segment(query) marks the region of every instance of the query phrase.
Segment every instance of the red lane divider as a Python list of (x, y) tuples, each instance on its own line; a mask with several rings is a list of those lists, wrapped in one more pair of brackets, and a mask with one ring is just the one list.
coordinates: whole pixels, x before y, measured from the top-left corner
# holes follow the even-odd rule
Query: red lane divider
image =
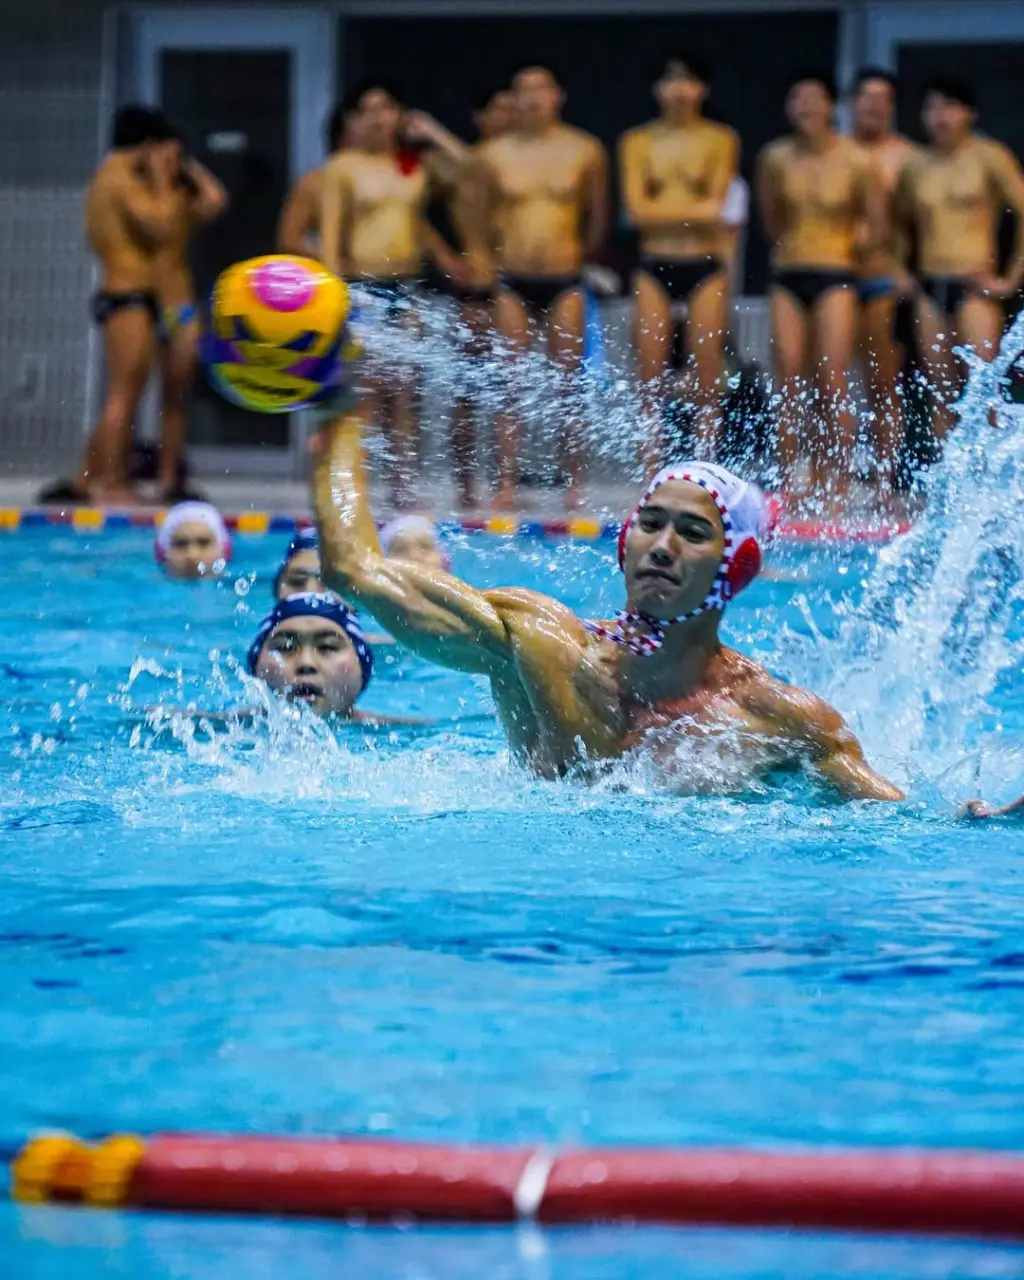
[(147, 1140), (122, 1135), (93, 1146), (65, 1136), (40, 1137), (27, 1144), (13, 1163), (12, 1195), (25, 1202), (55, 1201), (172, 1210), (389, 1219), (395, 1217), (472, 1222), (505, 1222), (527, 1218), (550, 1224), (624, 1220), (631, 1221), (1024, 1237), (1024, 1155), (953, 1152), (864, 1151), (780, 1154), (746, 1150), (598, 1149), (553, 1153), (542, 1148), (506, 1149), (431, 1145), (378, 1140), (160, 1135)]

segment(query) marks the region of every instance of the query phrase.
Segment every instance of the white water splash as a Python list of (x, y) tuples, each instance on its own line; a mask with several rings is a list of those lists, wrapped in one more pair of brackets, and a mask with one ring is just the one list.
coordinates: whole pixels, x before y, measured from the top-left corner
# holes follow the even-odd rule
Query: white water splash
[[(911, 530), (884, 549), (860, 602), (844, 605), (845, 617), (834, 642), (817, 641), (812, 655), (805, 640), (799, 646), (801, 660), (810, 660), (820, 691), (850, 719), (874, 762), (898, 775), (917, 771), (934, 781), (977, 742), (977, 727), (992, 711), (988, 700), (1001, 674), (1024, 658), (1024, 636), (1015, 633), (1014, 615), (1024, 601), (1024, 408), (1009, 404), (1004, 393), (1007, 377), (1024, 350), (1024, 312), (1005, 336), (999, 354), (989, 364), (968, 353), (970, 376), (957, 410), (961, 422), (945, 443), (943, 460), (928, 472), (928, 503)], [(795, 653), (783, 664), (792, 672)]]

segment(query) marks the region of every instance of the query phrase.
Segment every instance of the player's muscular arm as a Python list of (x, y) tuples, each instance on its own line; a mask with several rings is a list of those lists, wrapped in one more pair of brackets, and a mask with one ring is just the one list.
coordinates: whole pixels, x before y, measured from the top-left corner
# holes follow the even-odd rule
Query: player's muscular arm
[(367, 499), (359, 424), (355, 416), (341, 415), (325, 428), (323, 447), (314, 477), (313, 489), (325, 584), (366, 609), (402, 643), (425, 659), (460, 670), (491, 674), (511, 660), (510, 640), (500, 611), (482, 593), (444, 571), (433, 571), (382, 557)]
[(885, 801), (897, 801), (904, 798), (903, 793), (871, 768), (858, 741), (837, 712), (820, 698), (804, 690), (785, 685), (767, 676), (753, 686), (744, 700), (749, 710), (766, 720), (776, 733), (806, 750), (819, 775), (845, 798)]

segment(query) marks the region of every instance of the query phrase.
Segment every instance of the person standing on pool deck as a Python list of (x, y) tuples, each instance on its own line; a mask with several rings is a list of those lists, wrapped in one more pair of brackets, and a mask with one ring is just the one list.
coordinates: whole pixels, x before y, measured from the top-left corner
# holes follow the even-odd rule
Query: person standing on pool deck
[[(475, 362), (492, 353), (491, 326), (496, 280), (493, 257), (488, 247), (480, 218), (481, 184), (480, 151), (486, 143), (509, 132), (515, 123), (515, 105), (512, 91), (502, 88), (484, 95), (472, 116), (480, 139), (470, 147), (470, 159), (449, 194), (450, 217), (459, 244), (468, 264), (466, 283), (449, 281), (445, 289), (457, 302), (462, 355)], [(474, 420), (477, 410), (473, 384), (467, 379), (470, 385), (457, 388), (451, 414), (451, 439), (454, 478), (462, 508), (472, 511), (477, 504), (474, 452)]]
[[(529, 350), (539, 329), (546, 326), (548, 355), (568, 379), (574, 377), (582, 364), (586, 295), (581, 267), (604, 241), (608, 220), (608, 167), (605, 149), (595, 137), (562, 123), (561, 110), (566, 96), (552, 71), (539, 65), (521, 69), (513, 79), (515, 127), (482, 145), (479, 154), (483, 192), (483, 237), (496, 257), (500, 282), (495, 307), (495, 327), (512, 355), (521, 356)], [(494, 501), (496, 508), (513, 509), (517, 501), (519, 412), (513, 407), (496, 415), (495, 432), (498, 461), (498, 486)], [(578, 504), (582, 464), (577, 412), (566, 402), (562, 440), (562, 460), (569, 477), (567, 506)], [(510, 371), (508, 385), (514, 389), (516, 374)]]
[(185, 409), (195, 376), (200, 325), (200, 316), (189, 259), (190, 246), (197, 229), (219, 218), (228, 206), (228, 192), (207, 168), (185, 152), (180, 138), (176, 138), (178, 171), (175, 216), (168, 235), (156, 253), (156, 286), (161, 314), (158, 333), (161, 382), (160, 457), (157, 481), (161, 502), (172, 503), (192, 496), (182, 490), (181, 471), (185, 437)]
[(328, 154), (324, 164), (302, 176), (290, 191), (280, 214), (275, 241), (276, 251), (300, 256), (318, 256), (324, 175), (327, 165), (332, 158), (355, 145), (356, 131), (354, 114), (339, 103), (333, 109), (324, 128)]
[(681, 463), (656, 475), (623, 529), (619, 547), (628, 605), (613, 622), (587, 625), (556, 600), (526, 589), (478, 590), (444, 571), (382, 557), (368, 502), (359, 417), (342, 413), (326, 426), (312, 483), (325, 583), (372, 614), (401, 643), (429, 662), (488, 676), (501, 722), (514, 755), (541, 776), (554, 778), (643, 746), (673, 774), (673, 787), (681, 792), (738, 790), (771, 769), (805, 766), (850, 798), (899, 800), (902, 793), (869, 768), (858, 743), (837, 713), (812, 694), (780, 683), (754, 662), (721, 644), (719, 629), (724, 606), (758, 574), (766, 507), (761, 491), (710, 463)]
[(713, 459), (716, 451), (725, 335), (728, 327), (729, 264), (722, 253), (724, 201), (738, 170), (739, 140), (734, 130), (702, 118), (711, 75), (700, 59), (676, 54), (667, 60), (653, 88), (662, 118), (626, 133), (620, 141), (620, 167), (623, 205), (630, 221), (641, 235), (641, 260), (634, 278), (634, 344), (649, 430), (645, 429), (644, 458), (652, 472), (660, 463), (665, 448), (661, 415), (674, 328), (672, 305), (683, 303), (686, 308), (684, 343), (693, 374), (697, 455)]
[[(324, 168), (320, 234), (322, 260), (328, 269), (350, 281), (367, 286), (381, 301), (387, 321), (408, 329), (415, 325), (415, 286), (422, 273), (428, 250), (442, 269), (457, 275), (461, 267), (456, 254), (428, 233), (425, 214), (436, 157), (425, 157), (407, 147), (403, 133), (405, 117), (396, 94), (382, 84), (371, 84), (354, 92), (347, 104), (354, 117), (358, 144), (331, 158)], [(408, 507), (415, 502), (414, 475), (419, 442), (419, 426), (414, 375), (391, 367), (385, 371), (367, 371), (364, 404), (367, 414), (377, 413), (388, 436), (393, 458), (391, 494), (396, 507)], [(411, 115), (418, 141), (428, 133), (449, 161), (463, 163), (468, 149), (418, 112)]]
[[(897, 335), (897, 306), (906, 306), (914, 287), (911, 277), (893, 255), (891, 245), (881, 240), (867, 247), (860, 260), (858, 291), (860, 306), (859, 343), (872, 414), (880, 482), (883, 487), (895, 488), (898, 452), (903, 442), (904, 432), (898, 384), (905, 354)], [(854, 86), (852, 136), (872, 161), (885, 207), (887, 226), (891, 221), (892, 196), (902, 168), (917, 149), (913, 142), (893, 130), (897, 91), (895, 78), (889, 71), (867, 66), (858, 72)]]
[(126, 475), (134, 418), (154, 364), (161, 313), (157, 290), (158, 249), (172, 236), (179, 214), (179, 155), (172, 129), (161, 113), (135, 104), (119, 110), (113, 128), (112, 148), (92, 178), (86, 193), (85, 227), (90, 246), (102, 269), (101, 287), (92, 300), (92, 317), (103, 333), (107, 370), (107, 391), (101, 414), (87, 445), (81, 469), (73, 481), (59, 481), (40, 492), (40, 502), (137, 501)]
[[(995, 354), (1004, 326), (1002, 302), (1016, 292), (1024, 278), (1024, 176), (1015, 157), (1003, 144), (972, 132), (977, 114), (973, 88), (954, 76), (935, 78), (925, 90), (922, 118), (930, 144), (911, 158), (902, 170), (893, 201), (898, 234), (916, 235), (921, 283), (916, 305), (919, 347), (938, 407), (933, 427), (939, 440), (944, 439), (952, 423), (952, 405), (962, 389), (952, 350), (958, 345), (968, 347), (987, 360)], [(1010, 262), (1002, 275), (997, 274), (999, 221), (1007, 208), (1016, 216), (1016, 235)]]
[(788, 493), (794, 492), (795, 470), (803, 437), (809, 448), (812, 492), (844, 495), (848, 489), (857, 421), (849, 398), (848, 373), (855, 342), (857, 318), (856, 270), (861, 251), (883, 235), (880, 205), (871, 163), (855, 142), (838, 134), (834, 126), (835, 88), (830, 74), (809, 71), (793, 78), (786, 97), (786, 112), (794, 132), (766, 146), (759, 157), (758, 192), (762, 221), (773, 250), (770, 295), (775, 392), (780, 397), (778, 447), (783, 483)]

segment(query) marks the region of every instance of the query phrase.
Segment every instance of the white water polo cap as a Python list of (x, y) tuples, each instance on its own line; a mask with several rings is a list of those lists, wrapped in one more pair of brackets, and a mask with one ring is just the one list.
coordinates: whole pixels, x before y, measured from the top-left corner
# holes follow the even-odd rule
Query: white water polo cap
[(691, 482), (707, 491), (717, 507), (723, 525), (724, 543), (722, 560), (710, 591), (699, 606), (673, 619), (657, 619), (638, 610), (621, 611), (611, 629), (593, 625), (590, 629), (625, 646), (640, 656), (647, 656), (662, 647), (666, 627), (714, 609), (721, 610), (756, 577), (762, 566), (762, 548), (769, 533), (770, 515), (766, 497), (758, 486), (743, 480), (718, 465), (695, 461), (669, 465), (658, 472), (642, 495), (636, 507), (622, 527), (618, 544), (618, 561), (620, 570), (624, 569), (627, 539), (640, 513), (660, 486), (671, 480)]

